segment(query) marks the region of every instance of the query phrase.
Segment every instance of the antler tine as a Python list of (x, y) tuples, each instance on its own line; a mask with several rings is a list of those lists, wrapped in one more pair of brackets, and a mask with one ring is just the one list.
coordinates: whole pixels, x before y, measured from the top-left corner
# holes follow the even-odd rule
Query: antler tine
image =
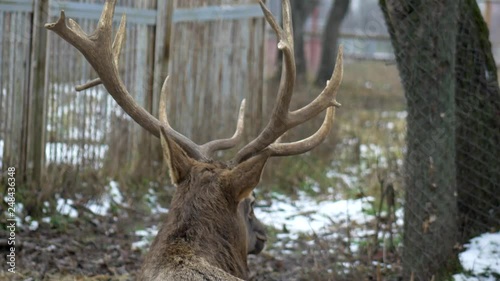
[(272, 115), (270, 120), (259, 136), (244, 147), (236, 154), (234, 161), (238, 163), (254, 155), (267, 147), (278, 139), (287, 129), (287, 123), (289, 108), (296, 76), (296, 72), (293, 47), (293, 34), (291, 12), (289, 0), (282, 0), (282, 6), (283, 22), (284, 28), (279, 27), (275, 18), (263, 2), (259, 1), (262, 10), (267, 21), (271, 26), (275, 32), (279, 41), (277, 46), (283, 53), (283, 58), (282, 71), (278, 93)]
[(332, 77), (328, 80), (324, 89), (312, 102), (305, 106), (297, 110), (290, 112), (289, 119), (291, 126), (296, 126), (316, 116), (320, 112), (326, 108), (330, 106), (340, 107), (342, 105), (336, 101), (336, 96), (342, 80), (343, 74), (343, 46), (340, 44), (337, 55), (335, 68), (332, 74)]
[[(119, 27), (114, 39), (112, 49), (113, 49), (113, 53), (114, 63), (118, 69), (119, 59), (123, 46), (123, 42), (125, 41), (126, 18), (126, 15), (124, 14), (123, 13), (120, 23)], [(82, 91), (96, 86), (102, 84), (102, 82), (100, 78), (96, 78), (86, 83), (81, 85), (75, 86), (75, 90), (78, 91)]]
[(53, 31), (57, 34), (62, 38), (75, 47), (80, 51), (90, 47), (92, 43), (89, 39), (88, 36), (74, 20), (70, 19), (68, 20), (69, 26), (66, 23), (66, 18), (64, 10), (61, 10), (59, 19), (54, 23), (49, 23), (45, 24), (45, 28)]
[(293, 40), (293, 34), (291, 12), (289, 0), (283, 0), (282, 3), (283, 28), (279, 27), (275, 18), (264, 3), (260, 0), (259, 3), (263, 11), (265, 17), (269, 24), (271, 25), (279, 40), (277, 48), (283, 52), (284, 59), (282, 66), (282, 75), (280, 80), (280, 86), (276, 100), (276, 104), (273, 110), (273, 114), (279, 114), (281, 115), (288, 112), (296, 76), (296, 70), (294, 57)]
[(124, 41), (125, 41), (126, 29), (126, 18), (127, 20), (126, 14), (123, 14), (120, 23), (119, 27), (114, 39), (112, 48), (113, 50), (113, 56), (115, 64), (118, 66), (119, 58), (120, 55), (122, 50)]
[(245, 107), (246, 101), (244, 98), (241, 103), (238, 117), (237, 126), (235, 132), (231, 138), (215, 140), (207, 143), (201, 146), (202, 153), (210, 157), (216, 151), (229, 149), (235, 147), (241, 140), (243, 135)]
[(173, 129), (170, 125), (168, 121), (167, 112), (167, 100), (170, 92), (169, 89), (169, 76), (167, 76), (162, 86), (159, 104), (159, 119), (161, 123), (161, 127), (166, 131), (168, 135), (174, 139), (188, 154), (190, 156), (194, 158), (199, 160), (206, 159), (206, 157), (201, 151), (199, 146), (191, 140)]
[(293, 53), (294, 47), (293, 28), (291, 10), (291, 6), (289, 0), (287, 0), (283, 2), (282, 9), (282, 15), (283, 23), (284, 35), (286, 38), (286, 42), (291, 45), (289, 46), (292, 50), (292, 54)]
[(317, 146), (325, 140), (334, 123), (335, 107), (331, 106), (327, 110), (324, 120), (321, 126), (314, 134), (307, 138), (296, 142), (286, 143), (276, 142), (272, 144), (268, 148), (271, 152), (270, 156), (288, 156), (301, 154), (311, 150), (312, 149)]
[[(278, 47), (283, 53), (283, 57), (282, 74), (276, 102), (271, 118), (269, 122), (259, 136), (244, 147), (237, 153), (233, 161), (239, 163), (251, 157), (264, 151), (271, 151), (271, 156), (281, 156), (298, 154), (306, 152), (321, 143), (326, 137), (332, 126), (333, 122), (334, 107), (340, 106), (335, 98), (342, 79), (343, 67), (343, 56), (342, 47), (339, 48), (336, 66), (331, 78), (324, 89), (319, 96), (307, 105), (297, 110), (290, 112), (289, 107), (296, 75), (295, 70), (295, 64), (293, 52), (293, 34), (291, 12), (289, 0), (282, 0), (283, 28), (279, 27), (273, 15), (261, 1), (260, 3), (265, 17), (276, 33), (279, 40)], [(289, 130), (307, 121), (316, 116), (328, 108), (323, 124), (317, 132), (311, 136), (303, 140), (291, 143), (281, 143), (282, 136)]]
[[(119, 28), (115, 36), (112, 49), (113, 49), (113, 54), (114, 62), (117, 68), (118, 68), (119, 58), (123, 46), (123, 42), (125, 41), (126, 16), (125, 14), (124, 14), (121, 19), (120, 23)], [(102, 82), (100, 78), (96, 78), (82, 85), (76, 86), (75, 89), (77, 91), (82, 91), (96, 86), (102, 84)]]
[(117, 0), (107, 0), (104, 5), (101, 15), (100, 19), (94, 35), (99, 38), (98, 42), (102, 43), (105, 47), (109, 46), (111, 38), (112, 30), (112, 25), (114, 16), (115, 8)]
[(101, 84), (102, 84), (102, 82), (100, 78), (96, 78), (92, 80), (85, 83), (84, 84), (75, 86), (75, 90), (78, 92), (80, 92), (97, 86)]

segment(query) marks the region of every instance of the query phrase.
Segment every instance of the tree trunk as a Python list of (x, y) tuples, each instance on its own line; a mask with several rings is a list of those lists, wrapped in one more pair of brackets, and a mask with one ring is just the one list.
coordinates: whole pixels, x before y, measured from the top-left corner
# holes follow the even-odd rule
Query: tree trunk
[(491, 230), (500, 228), (500, 94), (498, 82), (497, 71), (489, 40), (489, 32), (480, 10), (475, 0), (463, 0), (461, 4), (459, 28), (457, 41), (456, 88), (456, 95), (455, 99), (457, 112), (456, 141), (458, 204), (460, 217), (460, 224), (461, 242), (465, 242), (473, 237)]
[[(305, 47), (304, 49), (305, 39), (304, 41), (305, 33), (304, 24), (319, 2), (318, 0), (302, 1), (304, 0), (291, 0), (290, 2), (292, 13), (292, 25), (294, 36), (294, 48), (296, 69), (297, 79), (302, 79), (306, 77), (307, 71), (307, 61), (305, 55)], [(277, 72), (274, 76), (276, 79), (280, 79), (281, 75), (281, 68), (278, 68)], [(278, 50), (278, 63), (281, 64), (282, 62), (282, 56), (281, 51)]]
[(304, 25), (306, 21), (319, 2), (316, 0), (309, 1), (297, 0), (291, 0), (291, 6), (293, 19), (294, 41), (295, 60), (296, 66), (297, 76), (301, 76), (304, 77), (307, 71), (307, 66), (304, 48), (304, 36), (305, 38), (304, 29)]
[(408, 114), (407, 121), (407, 148), (405, 163), (405, 213), (403, 265), (403, 280), (429, 281), (434, 275), (435, 280), (444, 280), (451, 266), (456, 264), (457, 259), (454, 246), (458, 239), (457, 226), (457, 217), (455, 159), (455, 53), (459, 2), (455, 0), (442, 0), (424, 4), (416, 0), (380, 0), (380, 5), (383, 11), (390, 33), (407, 101)]
[(329, 80), (333, 72), (335, 66), (337, 53), (337, 42), (339, 37), (341, 24), (348, 11), (350, 0), (335, 0), (335, 1), (330, 10), (326, 25), (323, 32), (321, 60), (315, 83), (320, 87), (324, 87), (327, 80)]

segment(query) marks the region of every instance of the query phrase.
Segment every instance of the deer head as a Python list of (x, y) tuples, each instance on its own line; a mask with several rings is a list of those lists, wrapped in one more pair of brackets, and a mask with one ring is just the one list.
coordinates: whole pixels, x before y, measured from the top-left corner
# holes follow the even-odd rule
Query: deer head
[[(199, 145), (176, 131), (169, 125), (166, 109), (167, 97), (170, 91), (168, 76), (162, 86), (158, 120), (135, 102), (125, 87), (118, 73), (118, 60), (124, 37), (126, 19), (123, 15), (116, 37), (112, 42), (112, 22), (116, 0), (107, 0), (95, 32), (88, 35), (70, 18), (67, 23), (63, 11), (59, 20), (46, 26), (79, 50), (94, 68), (100, 77), (76, 88), (82, 90), (102, 83), (119, 105), (141, 126), (160, 139), (172, 182), (177, 187), (166, 220), (153, 243), (143, 265), (141, 276), (142, 280), (239, 280), (247, 277), (246, 254), (261, 252), (265, 239), (265, 233), (253, 214), (252, 192), (260, 180), (262, 171), (268, 159), (274, 156), (286, 156), (302, 154), (314, 148), (325, 139), (333, 124), (335, 108), (340, 105), (335, 98), (342, 79), (342, 48), (339, 49), (335, 70), (323, 91), (312, 101), (302, 108), (290, 112), (289, 108), (296, 76), (293, 45), (293, 35), (289, 0), (282, 1), (283, 28), (279, 26), (274, 17), (264, 4), (260, 2), (265, 17), (279, 39), (278, 47), (284, 55), (280, 86), (270, 120), (258, 136), (238, 151), (231, 161), (223, 162), (212, 159), (214, 152), (235, 147), (241, 139), (244, 121), (245, 100), (241, 105), (235, 133), (231, 138), (216, 140)], [(314, 134), (305, 139), (288, 143), (282, 142), (281, 137), (289, 130), (311, 119), (326, 110), (326, 114), (322, 125)]]

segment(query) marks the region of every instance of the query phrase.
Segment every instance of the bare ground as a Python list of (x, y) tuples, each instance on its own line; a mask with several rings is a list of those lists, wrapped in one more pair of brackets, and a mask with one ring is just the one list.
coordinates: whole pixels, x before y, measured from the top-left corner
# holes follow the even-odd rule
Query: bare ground
[[(16, 234), (16, 274), (5, 271), (7, 267), (4, 253), (0, 258), (1, 269), (0, 280), (21, 280), (25, 281), (46, 280), (121, 280), (134, 280), (142, 262), (143, 253), (139, 250), (132, 250), (132, 243), (140, 239), (134, 235), (134, 226), (138, 221), (145, 222), (138, 216), (125, 213), (124, 217), (104, 217), (89, 215), (56, 227), (47, 223), (41, 223), (37, 231), (31, 231), (25, 227), (21, 227)], [(355, 257), (348, 253), (346, 243), (336, 240), (324, 239), (314, 236), (301, 237), (292, 243), (288, 241), (274, 245), (260, 255), (249, 257), (250, 279), (254, 281), (275, 280), (398, 280), (394, 270), (384, 270), (367, 262), (367, 257), (354, 261)], [(9, 247), (4, 239), (0, 244), (1, 251), (6, 253)], [(159, 217), (145, 223), (150, 225), (158, 223)], [(347, 273), (345, 263), (350, 263), (354, 266)], [(7, 237), (7, 232), (1, 230), (0, 237)], [(377, 275), (386, 277), (383, 279), (377, 279)], [(369, 260), (375, 260), (378, 258), (373, 256)]]

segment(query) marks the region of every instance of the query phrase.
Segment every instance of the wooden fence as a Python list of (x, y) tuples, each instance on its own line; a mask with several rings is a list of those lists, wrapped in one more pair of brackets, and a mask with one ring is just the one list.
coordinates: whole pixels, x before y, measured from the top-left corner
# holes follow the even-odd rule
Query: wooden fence
[[(154, 145), (145, 131), (133, 122), (115, 103), (102, 86), (78, 94), (73, 87), (96, 77), (94, 72), (81, 54), (55, 34), (47, 32), (43, 26), (47, 22), (56, 21), (62, 8), (88, 32), (94, 30), (105, 0), (72, 0), (60, 1), (38, 0), (0, 0), (0, 132), (0, 170), (13, 165), (25, 180), (38, 182), (64, 165), (100, 169), (107, 163), (111, 166), (121, 166), (153, 153)], [(259, 5), (249, 0), (133, 0), (118, 0), (115, 21), (123, 12), (127, 14), (126, 42), (120, 61), (122, 79), (138, 103), (157, 116), (159, 90), (167, 73), (171, 76), (172, 92), (169, 104), (169, 117), (174, 127), (197, 142), (204, 142), (212, 138), (229, 136), (233, 133), (239, 104), (243, 98), (247, 98), (247, 118), (258, 120), (263, 108), (264, 23)]]

